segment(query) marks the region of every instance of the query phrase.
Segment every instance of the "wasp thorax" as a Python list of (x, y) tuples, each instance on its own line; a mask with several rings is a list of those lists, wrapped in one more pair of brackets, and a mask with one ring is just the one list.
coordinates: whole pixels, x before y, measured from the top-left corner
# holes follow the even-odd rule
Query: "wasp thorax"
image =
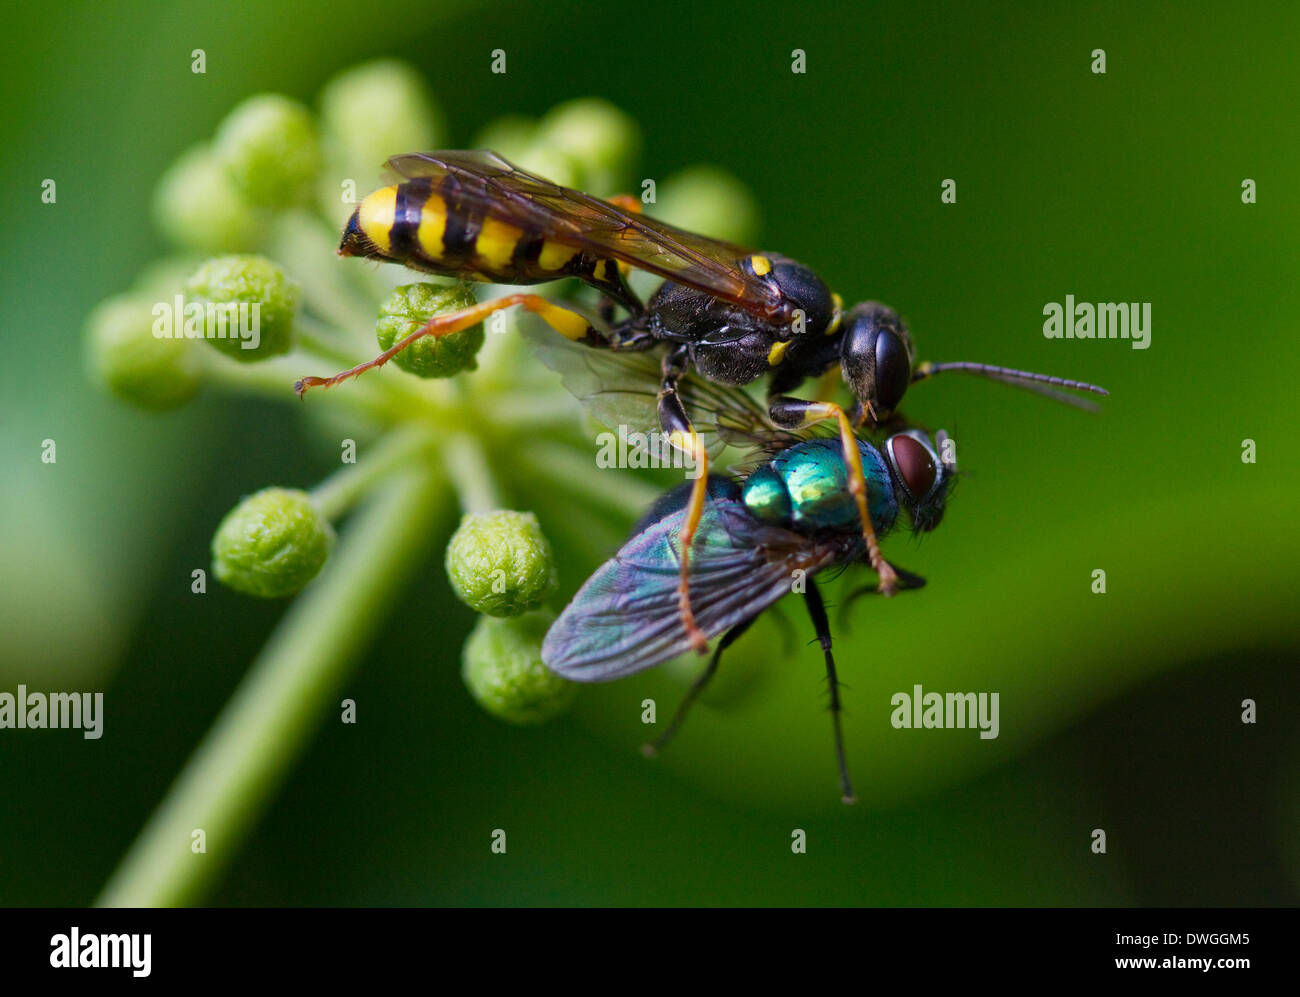
[(791, 332), (795, 335), (819, 335), (825, 332), (830, 325), (835, 313), (833, 297), (829, 289), (819, 276), (806, 266), (785, 258), (772, 256), (770, 260), (770, 279), (775, 282), (786, 302), (790, 305), (793, 318)]
[(879, 303), (867, 302), (855, 306), (844, 318), (844, 337), (841, 347), (841, 364), (844, 376), (856, 398), (865, 405), (869, 405), (877, 420), (883, 419), (898, 407), (911, 381), (914, 361), (914, 346), (909, 332), (894, 311)]

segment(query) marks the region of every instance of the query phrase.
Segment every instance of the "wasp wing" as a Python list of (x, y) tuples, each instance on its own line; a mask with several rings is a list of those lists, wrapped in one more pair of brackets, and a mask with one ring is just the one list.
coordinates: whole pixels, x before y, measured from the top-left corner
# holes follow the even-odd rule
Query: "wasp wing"
[(722, 299), (756, 315), (776, 320), (784, 314), (785, 302), (775, 288), (746, 274), (738, 264), (753, 250), (688, 232), (663, 222), (633, 214), (590, 195), (561, 186), (517, 167), (495, 153), (484, 151), (443, 151), (407, 154), (389, 158), (388, 167), (406, 179), (430, 178), (441, 195), (466, 207), (475, 208), (502, 221), (545, 235), (549, 239), (590, 253), (598, 258), (612, 258)]
[[(578, 399), (597, 422), (611, 430), (624, 425), (630, 433), (646, 433), (659, 430), (658, 397), (662, 384), (659, 350), (624, 352), (586, 346), (564, 339), (537, 322), (523, 322), (520, 328), (543, 364), (560, 374), (563, 385)], [(743, 388), (714, 384), (690, 373), (679, 381), (679, 391), (688, 414), (710, 457), (716, 458), (727, 445), (765, 453), (779, 451), (810, 437), (810, 432), (784, 430), (771, 423), (766, 408)]]
[[(679, 535), (685, 516), (687, 485), (670, 494), (657, 518), (642, 524), (615, 557), (603, 564), (581, 589), (548, 631), (541, 653), (546, 667), (569, 680), (588, 682), (611, 680), (660, 664), (688, 651), (691, 645), (678, 613)], [(801, 569), (810, 575), (852, 554), (853, 537), (818, 541), (754, 520), (740, 500), (738, 487), (726, 478), (711, 479), (711, 495), (691, 550), (691, 603), (697, 624), (710, 639), (755, 616), (792, 590), (793, 572)]]

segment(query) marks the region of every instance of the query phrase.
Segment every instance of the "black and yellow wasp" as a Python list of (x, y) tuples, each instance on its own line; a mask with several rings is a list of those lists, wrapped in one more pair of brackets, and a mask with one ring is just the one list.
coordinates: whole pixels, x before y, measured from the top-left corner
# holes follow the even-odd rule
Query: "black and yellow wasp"
[[(679, 607), (684, 628), (696, 650), (705, 651), (705, 635), (695, 623), (690, 600), (690, 553), (707, 495), (708, 454), (692, 422), (678, 387), (690, 369), (706, 381), (739, 387), (770, 374), (767, 416), (778, 427), (793, 428), (836, 419), (869, 560), (885, 595), (898, 589), (898, 573), (881, 557), (868, 510), (867, 486), (853, 427), (879, 425), (893, 415), (910, 384), (950, 370), (971, 373), (1032, 389), (1078, 405), (1082, 402), (1056, 388), (1106, 394), (1102, 388), (1075, 381), (977, 363), (917, 364), (913, 338), (896, 313), (880, 303), (864, 302), (844, 312), (841, 301), (811, 269), (788, 258), (704, 237), (640, 215), (640, 203), (630, 196), (604, 200), (556, 184), (518, 168), (491, 152), (446, 151), (395, 156), (387, 164), (402, 180), (366, 196), (347, 224), (338, 253), (395, 262), (425, 273), (519, 286), (574, 276), (603, 294), (599, 323), (536, 294), (514, 293), (434, 319), (372, 360), (328, 378), (305, 377), (295, 387), (299, 394), (314, 386), (328, 386), (383, 364), (420, 337), (447, 335), (475, 325), (497, 310), (518, 305), (535, 313), (567, 339), (614, 351), (661, 350), (658, 416), (662, 431), (699, 466), (681, 533)], [(795, 398), (789, 392), (838, 365), (856, 401), (850, 412), (833, 402)], [(665, 278), (644, 304), (626, 282), (629, 267)]]

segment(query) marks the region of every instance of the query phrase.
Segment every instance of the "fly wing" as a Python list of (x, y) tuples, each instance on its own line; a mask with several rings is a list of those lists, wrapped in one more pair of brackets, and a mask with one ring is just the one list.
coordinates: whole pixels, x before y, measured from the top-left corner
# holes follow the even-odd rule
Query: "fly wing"
[(388, 167), (403, 178), (431, 178), (445, 196), (522, 227), (546, 233), (547, 237), (602, 258), (611, 258), (726, 300), (753, 314), (770, 318), (783, 314), (784, 301), (774, 287), (748, 276), (738, 263), (753, 250), (688, 232), (662, 222), (634, 214), (593, 196), (561, 186), (511, 164), (503, 158), (488, 151), (443, 151), (395, 156), (388, 161)]
[[(679, 507), (641, 529), (587, 581), (550, 629), (542, 646), (543, 663), (554, 672), (570, 680), (588, 682), (616, 679), (670, 660), (691, 648), (678, 611), (679, 535), (686, 509)], [(835, 562), (846, 551), (843, 542), (817, 541), (754, 520), (737, 497), (714, 497), (708, 503), (691, 551), (691, 603), (697, 624), (710, 639), (757, 615), (791, 590), (792, 572), (799, 568), (811, 574)]]
[[(625, 425), (629, 432), (643, 433), (660, 430), (657, 406), (662, 380), (659, 351), (621, 352), (574, 343), (535, 322), (524, 322), (519, 326), (544, 364), (561, 375), (562, 384), (580, 401), (596, 421), (610, 430)], [(688, 414), (710, 457), (715, 459), (726, 446), (737, 446), (759, 452), (775, 452), (807, 439), (810, 434), (779, 429), (769, 420), (766, 408), (743, 388), (712, 384), (692, 373), (680, 380), (679, 391)]]

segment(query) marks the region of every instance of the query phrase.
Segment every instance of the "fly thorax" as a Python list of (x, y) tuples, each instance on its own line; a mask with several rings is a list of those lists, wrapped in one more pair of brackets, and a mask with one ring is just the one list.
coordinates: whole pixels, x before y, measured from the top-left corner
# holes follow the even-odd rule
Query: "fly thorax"
[(802, 532), (855, 528), (859, 520), (857, 507), (849, 487), (849, 471), (838, 441), (819, 440), (797, 445), (774, 459), (773, 466), (784, 481), (791, 500), (791, 519), (794, 526)]
[[(849, 486), (849, 471), (838, 439), (819, 439), (799, 444), (783, 452), (749, 478), (744, 489), (745, 504), (758, 518), (790, 527), (802, 533), (836, 532), (856, 532), (861, 529), (858, 509)], [(860, 444), (869, 500), (869, 510), (876, 532), (885, 533), (892, 527), (897, 516), (898, 507), (885, 461), (876, 451), (865, 444)]]
[(745, 480), (742, 492), (742, 500), (747, 509), (760, 521), (774, 525), (789, 525), (791, 512), (790, 496), (783, 480), (770, 464), (758, 469)]

